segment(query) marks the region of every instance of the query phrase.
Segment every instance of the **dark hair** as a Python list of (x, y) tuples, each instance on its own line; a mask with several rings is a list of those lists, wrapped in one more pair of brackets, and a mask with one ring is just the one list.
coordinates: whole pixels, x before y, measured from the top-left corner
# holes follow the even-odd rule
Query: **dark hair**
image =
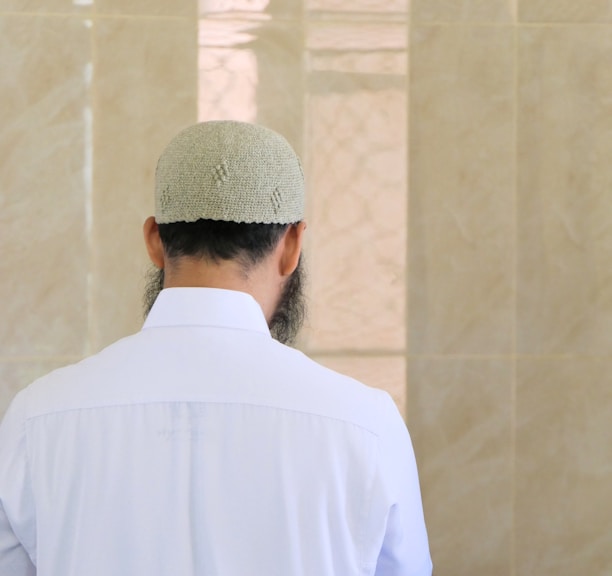
[(159, 232), (165, 252), (169, 258), (185, 256), (201, 258), (214, 261), (238, 259), (246, 267), (255, 265), (272, 251), (289, 225), (280, 224), (240, 223), (203, 219), (192, 222), (179, 222), (167, 224), (159, 224)]

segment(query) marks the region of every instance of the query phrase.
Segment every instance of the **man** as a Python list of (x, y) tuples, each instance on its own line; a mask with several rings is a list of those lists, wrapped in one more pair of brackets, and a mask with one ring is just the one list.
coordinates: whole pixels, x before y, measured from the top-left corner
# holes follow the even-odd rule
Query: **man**
[(151, 308), (142, 331), (113, 344), (96, 355), (43, 377), (17, 395), (0, 428), (0, 574), (52, 576), (220, 576), (431, 575), (431, 565), (414, 457), (408, 433), (389, 395), (324, 368), (278, 340), (290, 342), (302, 319), (300, 256), (305, 226), (303, 177), (298, 158), (284, 139), (268, 129), (238, 122), (208, 122), (185, 129), (170, 143), (159, 160), (156, 175), (156, 215), (145, 222), (144, 237), (151, 260), (159, 270), (164, 289), (158, 295), (154, 281), (149, 292)]

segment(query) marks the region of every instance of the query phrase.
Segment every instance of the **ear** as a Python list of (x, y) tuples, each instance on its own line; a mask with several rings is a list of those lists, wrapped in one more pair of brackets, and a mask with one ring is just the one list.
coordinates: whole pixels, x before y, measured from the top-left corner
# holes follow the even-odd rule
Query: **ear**
[(281, 241), (281, 253), (279, 261), (279, 272), (281, 276), (288, 276), (292, 274), (297, 267), (301, 253), (303, 236), (307, 226), (305, 222), (303, 221), (296, 224), (293, 224), (288, 227)]
[(144, 240), (150, 260), (157, 268), (164, 269), (164, 252), (163, 245), (160, 238), (158, 225), (153, 216), (149, 216), (145, 221), (143, 227)]

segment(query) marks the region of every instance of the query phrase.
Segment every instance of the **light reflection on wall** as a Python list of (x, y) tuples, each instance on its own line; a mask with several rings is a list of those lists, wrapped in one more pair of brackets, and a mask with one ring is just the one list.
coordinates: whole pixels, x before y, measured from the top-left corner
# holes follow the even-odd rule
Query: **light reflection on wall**
[(271, 0), (199, 0), (199, 12), (204, 18), (199, 21), (198, 88), (198, 117), (199, 121), (226, 119), (254, 122), (258, 115), (257, 97), (258, 77), (258, 61), (254, 51), (249, 45), (255, 41), (259, 22), (271, 18), (265, 12)]
[(259, 25), (257, 23), (231, 20), (218, 20), (208, 19), (199, 21), (199, 45), (198, 64), (199, 68), (198, 117), (199, 121), (226, 119), (230, 118), (236, 120), (254, 122), (257, 116), (256, 94), (258, 79), (258, 69), (257, 60), (253, 50), (243, 46), (254, 39), (251, 31)]
[[(311, 317), (313, 328), (307, 332), (307, 349), (318, 355), (331, 353), (354, 354), (358, 350), (372, 351), (377, 355), (402, 357), (405, 352), (405, 288), (407, 175), (406, 171), (407, 83), (407, 31), (404, 23), (380, 21), (366, 22), (361, 20), (342, 22), (312, 20), (308, 23), (306, 38), (306, 61), (308, 92), (305, 121), (309, 136), (307, 171), (314, 194), (311, 209), (311, 288), (312, 294)], [(406, 400), (403, 396), (398, 398), (400, 405)]]
[(270, 0), (199, 0), (199, 14), (230, 13), (240, 13), (240, 12), (256, 14), (262, 14), (269, 5)]

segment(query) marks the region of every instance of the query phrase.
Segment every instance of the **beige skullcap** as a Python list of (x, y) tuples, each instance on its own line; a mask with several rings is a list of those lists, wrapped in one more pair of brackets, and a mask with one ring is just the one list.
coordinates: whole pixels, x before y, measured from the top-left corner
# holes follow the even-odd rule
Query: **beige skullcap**
[(210, 121), (193, 125), (179, 133), (164, 150), (157, 165), (155, 195), (155, 218), (158, 223), (193, 222), (199, 219), (207, 219), (247, 223), (273, 223), (286, 224), (301, 221), (304, 216), (304, 178), (299, 159), (287, 141), (277, 133), (261, 126), (235, 121)]

